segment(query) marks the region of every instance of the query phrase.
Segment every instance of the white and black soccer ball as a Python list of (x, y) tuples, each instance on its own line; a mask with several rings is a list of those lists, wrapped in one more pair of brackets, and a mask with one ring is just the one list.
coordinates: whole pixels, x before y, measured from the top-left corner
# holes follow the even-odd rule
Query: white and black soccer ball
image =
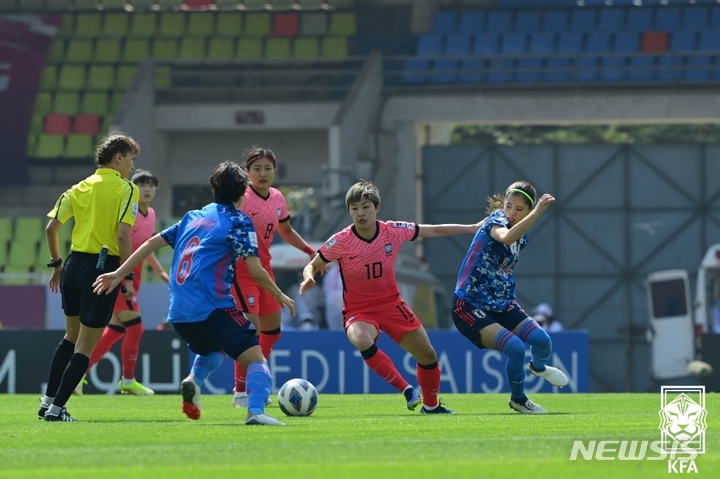
[(288, 416), (308, 416), (312, 414), (317, 407), (318, 397), (317, 391), (313, 384), (304, 379), (296, 378), (288, 381), (281, 387), (278, 393), (278, 403), (281, 410)]

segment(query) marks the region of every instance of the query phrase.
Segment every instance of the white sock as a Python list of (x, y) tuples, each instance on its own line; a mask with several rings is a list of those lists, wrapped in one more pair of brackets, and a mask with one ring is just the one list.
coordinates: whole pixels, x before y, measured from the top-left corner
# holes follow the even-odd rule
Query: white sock
[(59, 415), (63, 407), (57, 406), (53, 404), (49, 407), (48, 412), (54, 415)]
[(439, 405), (439, 403), (436, 405), (431, 407), (426, 405), (423, 402), (423, 408), (424, 406), (425, 410), (429, 410), (428, 411), (436, 409)]
[(53, 401), (54, 401), (54, 397), (50, 397), (46, 395), (44, 395), (41, 400), (42, 404), (47, 405), (52, 405)]
[(123, 384), (126, 385), (132, 385), (135, 380), (135, 378), (129, 379), (123, 377)]

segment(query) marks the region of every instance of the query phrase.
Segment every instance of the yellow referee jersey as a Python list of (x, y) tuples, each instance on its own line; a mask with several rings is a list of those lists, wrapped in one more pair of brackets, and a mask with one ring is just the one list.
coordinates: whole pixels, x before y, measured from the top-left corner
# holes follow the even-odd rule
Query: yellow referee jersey
[(94, 254), (99, 254), (103, 245), (108, 245), (108, 255), (119, 256), (118, 236), (118, 224), (123, 222), (133, 227), (138, 210), (139, 190), (137, 186), (120, 175), (119, 171), (109, 168), (98, 168), (95, 173), (63, 193), (52, 210), (46, 215), (63, 223), (74, 216), (75, 224), (72, 234), (72, 251)]

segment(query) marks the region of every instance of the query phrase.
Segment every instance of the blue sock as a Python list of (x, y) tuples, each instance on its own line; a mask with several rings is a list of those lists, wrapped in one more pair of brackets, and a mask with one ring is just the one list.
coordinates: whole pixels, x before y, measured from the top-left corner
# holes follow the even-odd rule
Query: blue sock
[(530, 320), (525, 323), (518, 333), (520, 339), (531, 346), (532, 364), (533, 369), (540, 372), (545, 370), (545, 365), (550, 357), (552, 350), (552, 342), (549, 336), (539, 324), (533, 320)]
[(525, 346), (520, 339), (507, 329), (502, 329), (495, 338), (493, 349), (502, 352), (508, 356), (508, 360), (506, 366), (506, 373), (511, 391), (511, 397), (515, 402), (524, 403), (527, 398), (524, 391), (525, 373), (524, 368)]
[(261, 362), (251, 363), (247, 370), (246, 385), (246, 389), (248, 396), (248, 409), (250, 413), (259, 414), (264, 412), (265, 406), (269, 397), (272, 384), (272, 376), (268, 367), (267, 363)]
[(201, 386), (206, 378), (221, 365), (224, 360), (226, 355), (218, 350), (205, 355), (196, 355), (191, 371), (192, 374), (195, 378), (197, 384)]

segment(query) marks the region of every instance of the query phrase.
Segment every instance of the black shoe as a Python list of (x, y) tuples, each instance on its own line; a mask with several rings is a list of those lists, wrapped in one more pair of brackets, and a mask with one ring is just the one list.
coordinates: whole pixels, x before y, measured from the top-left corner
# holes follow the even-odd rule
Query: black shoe
[(448, 409), (443, 406), (442, 400), (440, 400), (437, 407), (433, 409), (427, 409), (424, 405), (420, 410), (420, 414), (446, 414), (455, 415), (456, 413), (452, 410)]
[(50, 405), (42, 400), (42, 398), (40, 398), (41, 404), (41, 406), (38, 411), (38, 419), (40, 420), (44, 419), (45, 414), (48, 410)]
[(45, 421), (52, 421), (73, 422), (78, 420), (69, 415), (69, 414), (64, 406), (60, 412), (60, 413), (56, 415), (51, 413), (47, 411), (44, 416)]

